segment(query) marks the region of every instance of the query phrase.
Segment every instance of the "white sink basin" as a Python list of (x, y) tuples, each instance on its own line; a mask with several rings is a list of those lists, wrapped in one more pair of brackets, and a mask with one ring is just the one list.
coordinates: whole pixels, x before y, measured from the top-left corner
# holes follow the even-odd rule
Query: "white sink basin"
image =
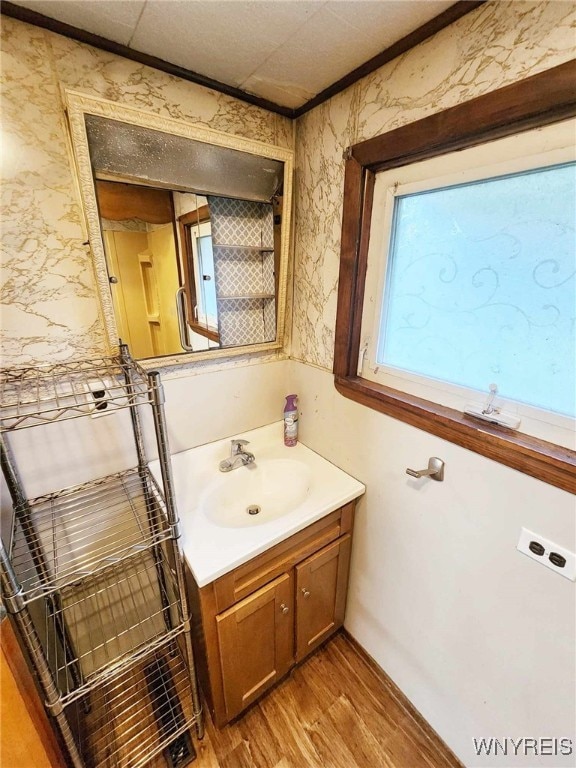
[(239, 528), (264, 524), (296, 510), (307, 497), (311, 484), (311, 471), (303, 462), (289, 459), (262, 459), (253, 464), (240, 467), (229, 472), (220, 474), (202, 493), (199, 505), (204, 514), (217, 526)]
[[(174, 488), (181, 526), (181, 544), (198, 586), (202, 587), (361, 495), (365, 490), (362, 484), (299, 442), (295, 447), (284, 447), (282, 421), (273, 424), (233, 436), (249, 440), (248, 450), (256, 456), (255, 467), (243, 466), (222, 474), (218, 468), (221, 461), (230, 455), (231, 437), (184, 451), (172, 456)], [(160, 481), (160, 469), (157, 461), (150, 464), (153, 473)], [(246, 510), (252, 504), (260, 507), (258, 514), (250, 515)]]

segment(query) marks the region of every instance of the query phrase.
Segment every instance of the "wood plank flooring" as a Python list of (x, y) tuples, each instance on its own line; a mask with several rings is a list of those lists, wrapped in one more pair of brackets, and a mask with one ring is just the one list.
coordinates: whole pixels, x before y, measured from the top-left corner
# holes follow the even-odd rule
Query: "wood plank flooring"
[(194, 768), (462, 768), (462, 764), (411, 707), (391, 681), (378, 673), (344, 633), (340, 633), (304, 663), (292, 671), (291, 675), (235, 722), (218, 732), (206, 715), (206, 737), (196, 744), (198, 759), (190, 765)]

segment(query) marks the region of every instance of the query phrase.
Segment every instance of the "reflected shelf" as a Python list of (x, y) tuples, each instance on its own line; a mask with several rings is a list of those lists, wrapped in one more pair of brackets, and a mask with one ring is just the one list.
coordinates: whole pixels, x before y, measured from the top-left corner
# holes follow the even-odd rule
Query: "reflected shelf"
[(275, 294), (265, 293), (247, 293), (243, 294), (234, 294), (218, 295), (217, 298), (218, 301), (227, 300), (242, 300), (257, 299), (266, 300), (275, 299)]
[(253, 245), (238, 245), (222, 243), (217, 243), (213, 241), (212, 243), (213, 247), (224, 248), (239, 250), (249, 251), (268, 252), (274, 252), (274, 247), (264, 247)]

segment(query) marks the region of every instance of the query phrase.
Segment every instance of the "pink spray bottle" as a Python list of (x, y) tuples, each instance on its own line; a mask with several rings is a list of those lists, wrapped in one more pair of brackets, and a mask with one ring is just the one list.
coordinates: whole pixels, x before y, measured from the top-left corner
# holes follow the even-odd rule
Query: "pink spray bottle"
[(294, 394), (286, 396), (286, 403), (284, 409), (284, 444), (288, 447), (293, 447), (297, 444), (298, 428), (298, 424), (297, 395)]

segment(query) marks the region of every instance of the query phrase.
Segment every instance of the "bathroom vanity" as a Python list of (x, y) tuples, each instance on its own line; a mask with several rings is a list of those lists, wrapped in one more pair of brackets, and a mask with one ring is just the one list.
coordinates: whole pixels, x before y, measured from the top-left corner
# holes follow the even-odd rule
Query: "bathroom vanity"
[(186, 573), (194, 623), (193, 634), (197, 651), (198, 674), (216, 725), (223, 726), (259, 697), (343, 624), (345, 610), (355, 501), (351, 502), (203, 588), (198, 587), (190, 569)]
[(216, 725), (220, 727), (231, 721), (341, 626), (345, 612), (355, 501), (365, 490), (362, 484), (301, 444), (289, 449), (283, 446), (281, 422), (238, 435), (250, 441), (248, 448), (255, 456), (255, 467), (242, 466), (226, 474), (218, 472), (218, 464), (229, 452), (230, 440), (225, 440), (173, 455), (174, 480), (182, 530), (182, 543), (187, 563), (186, 576), (191, 609), (198, 676)]

